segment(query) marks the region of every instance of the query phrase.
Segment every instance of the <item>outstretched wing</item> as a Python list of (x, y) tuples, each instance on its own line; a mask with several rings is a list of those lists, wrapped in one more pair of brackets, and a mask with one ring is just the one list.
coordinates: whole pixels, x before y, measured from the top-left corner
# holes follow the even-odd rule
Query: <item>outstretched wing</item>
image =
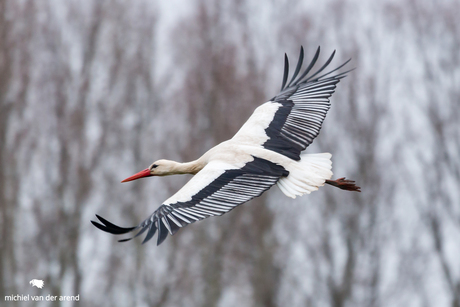
[(330, 76), (347, 64), (350, 60), (325, 74), (320, 75), (333, 59), (335, 51), (320, 69), (308, 76), (318, 58), (320, 51), (319, 47), (310, 63), (303, 73), (299, 76), (302, 67), (304, 55), (303, 47), (301, 47), (299, 59), (294, 73), (288, 84), (289, 64), (287, 56), (285, 54), (285, 67), (282, 85), (280, 93), (270, 100), (256, 109), (253, 114), (232, 139), (243, 143), (261, 146), (267, 149), (275, 151), (295, 160), (300, 160), (300, 153), (308, 147), (319, 133), (323, 121), (330, 106), (329, 98), (334, 92), (337, 84), (349, 71)]
[[(161, 244), (167, 237), (168, 232), (172, 235), (182, 227), (194, 222), (208, 217), (225, 214), (234, 208), (260, 195), (278, 181), (281, 176), (287, 176), (288, 172), (281, 166), (263, 159), (255, 157), (252, 161), (248, 162), (241, 168), (232, 168), (221, 162), (211, 162), (199, 172), (180, 190), (157, 209), (151, 216), (136, 227), (125, 228), (117, 226), (98, 216), (97, 217), (102, 223), (91, 221), (98, 229), (114, 234), (123, 234), (140, 229), (134, 238), (147, 231), (143, 244), (151, 239), (158, 229), (157, 245)], [(127, 241), (131, 238), (119, 241)]]

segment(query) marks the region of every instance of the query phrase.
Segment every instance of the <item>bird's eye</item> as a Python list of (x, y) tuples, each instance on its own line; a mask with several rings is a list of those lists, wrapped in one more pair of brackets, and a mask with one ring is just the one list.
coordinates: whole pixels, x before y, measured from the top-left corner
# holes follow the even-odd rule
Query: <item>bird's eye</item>
[(155, 164), (154, 163), (151, 167), (151, 169), (153, 169), (159, 166)]

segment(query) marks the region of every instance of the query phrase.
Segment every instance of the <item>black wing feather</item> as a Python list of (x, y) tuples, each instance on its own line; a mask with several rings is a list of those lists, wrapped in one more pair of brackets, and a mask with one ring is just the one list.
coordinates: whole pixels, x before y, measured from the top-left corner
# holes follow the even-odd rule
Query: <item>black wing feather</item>
[(162, 219), (161, 222), (158, 222), (160, 226), (158, 228), (158, 233), (157, 246), (159, 245), (167, 238), (168, 230), (165, 225), (165, 224), (165, 220), (167, 224), (168, 222), (166, 218), (165, 217), (164, 222)]
[[(330, 63), (334, 57), (336, 52), (336, 50), (335, 49), (324, 65), (315, 73), (306, 79), (305, 82), (307, 82), (313, 78), (315, 76), (322, 72)], [(328, 74), (326, 74), (321, 77), (323, 77)]]
[(98, 215), (95, 216), (103, 223), (103, 225), (97, 222), (93, 221), (91, 221), (93, 225), (102, 230), (109, 233), (116, 234), (124, 234), (132, 231), (136, 229), (138, 227), (133, 227), (125, 228), (114, 225)]
[(303, 73), (297, 80), (294, 84), (295, 85), (297, 85), (310, 71), (316, 63), (316, 62), (319, 57), (320, 52), (320, 48), (319, 45), (312, 60), (307, 68)]
[(285, 54), (285, 58), (284, 71), (283, 79), (281, 88), (281, 92), (283, 90), (286, 84), (289, 73), (289, 63), (288, 59), (287, 54)]
[(145, 229), (149, 229), (148, 230), (147, 234), (142, 243), (143, 244), (150, 240), (154, 235), (157, 229), (157, 228), (154, 222), (151, 222), (148, 226), (144, 226)]
[(303, 64), (304, 52), (303, 46), (301, 46), (299, 57), (295, 72), (294, 73), (287, 87), (291, 86), (292, 83), (295, 79), (300, 71), (302, 64)]

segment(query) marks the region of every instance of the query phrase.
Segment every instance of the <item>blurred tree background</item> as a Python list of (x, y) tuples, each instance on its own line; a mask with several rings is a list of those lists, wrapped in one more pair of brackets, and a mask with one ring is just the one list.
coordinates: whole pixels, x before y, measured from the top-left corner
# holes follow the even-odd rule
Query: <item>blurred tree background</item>
[[(357, 1), (353, 0), (301, 1), (267, 1), (264, 5), (254, 0), (133, 1), (121, 0), (2, 0), (0, 10), (0, 300), (9, 306), (30, 306), (32, 302), (4, 302), (4, 295), (79, 295), (81, 300), (64, 306), (460, 306), (460, 22), (460, 0)], [(277, 188), (221, 217), (192, 224), (158, 247), (153, 242), (142, 246), (139, 240), (123, 244), (89, 224), (97, 212), (122, 226), (138, 224), (191, 177), (156, 178), (121, 185), (119, 181), (162, 157), (182, 161), (194, 159), (211, 147), (233, 135), (256, 107), (276, 94), (281, 83), (284, 51), (294, 63), (303, 44), (309, 59), (320, 44), (323, 60), (336, 48), (335, 66), (351, 57), (355, 70), (339, 84), (321, 133), (307, 152), (332, 152), (335, 177), (347, 176), (357, 181), (363, 193), (349, 193), (328, 187), (295, 200), (286, 198)], [(44, 289), (31, 288), (28, 281), (34, 278), (45, 280)]]

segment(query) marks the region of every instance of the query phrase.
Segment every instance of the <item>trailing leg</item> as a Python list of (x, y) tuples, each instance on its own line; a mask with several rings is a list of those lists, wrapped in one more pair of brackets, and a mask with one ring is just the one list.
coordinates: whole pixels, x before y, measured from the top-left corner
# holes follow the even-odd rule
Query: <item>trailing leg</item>
[(334, 180), (326, 180), (325, 183), (341, 189), (343, 190), (352, 191), (361, 192), (360, 187), (355, 185), (355, 181), (349, 180), (348, 180), (344, 177)]

